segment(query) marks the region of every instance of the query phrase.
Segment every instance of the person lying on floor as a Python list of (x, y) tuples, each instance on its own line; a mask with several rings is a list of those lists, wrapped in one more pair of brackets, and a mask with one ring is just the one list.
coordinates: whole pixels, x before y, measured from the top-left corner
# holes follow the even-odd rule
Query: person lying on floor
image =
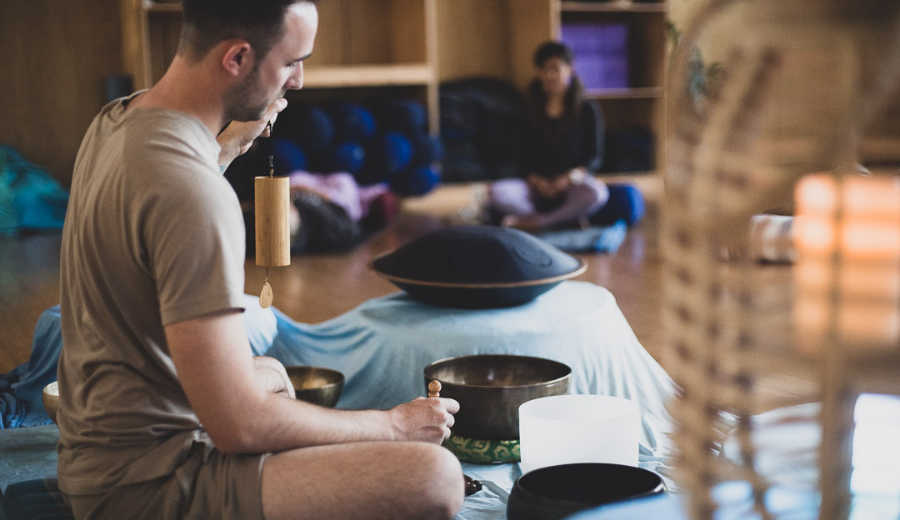
[(291, 227), (291, 254), (306, 252), (346, 252), (357, 246), (373, 231), (385, 227), (396, 214), (398, 201), (386, 183), (367, 186), (359, 186), (353, 176), (346, 172), (336, 172), (328, 174), (317, 174), (304, 171), (296, 171), (289, 174), (292, 205), (290, 209)]
[(78, 520), (115, 518), (169, 520), (186, 518), (249, 519), (451, 518), (464, 501), (464, 481), (459, 461), (439, 445), (449, 434), (459, 404), (449, 399), (417, 399), (385, 411), (330, 410), (298, 401), (282, 364), (271, 358), (253, 357), (244, 323), (244, 226), (238, 199), (219, 169), (245, 150), (285, 105), (284, 94), (303, 85), (303, 61), (311, 54), (319, 19), (313, 0), (183, 0), (183, 30), (176, 55), (162, 79), (150, 89), (109, 103), (93, 121), (78, 153), (61, 251), (61, 325), (64, 344), (58, 366), (60, 396), (58, 462), (59, 487)]
[[(340, 172), (321, 174), (297, 170), (289, 174), (291, 198), (290, 215), (291, 243), (291, 254), (314, 253), (338, 253), (350, 251), (372, 234), (388, 225), (397, 214), (399, 202), (386, 183), (361, 187), (350, 173)], [(268, 164), (267, 150), (261, 150), (255, 145), (248, 153), (235, 160), (225, 173), (225, 177), (232, 185), (240, 201), (245, 223), (247, 255), (255, 255), (255, 207), (254, 178), (269, 167), (262, 164)]]
[(501, 225), (532, 231), (582, 222), (602, 208), (610, 195), (604, 183), (589, 174), (600, 165), (602, 158), (602, 127), (597, 108), (584, 98), (584, 90), (580, 80), (573, 70), (573, 55), (568, 47), (558, 42), (546, 42), (537, 49), (534, 56), (536, 77), (528, 87), (527, 102), (530, 120), (523, 164), (528, 169), (524, 179), (514, 178), (497, 181), (489, 188), (490, 210), (500, 216)]

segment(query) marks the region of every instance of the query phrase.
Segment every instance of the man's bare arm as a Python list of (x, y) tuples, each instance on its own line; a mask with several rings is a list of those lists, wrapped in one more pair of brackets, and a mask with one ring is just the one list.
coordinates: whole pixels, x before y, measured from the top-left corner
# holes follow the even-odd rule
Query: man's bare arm
[(273, 358), (262, 356), (258, 356), (253, 358), (256, 379), (261, 388), (266, 392), (278, 394), (291, 398), (296, 398), (295, 390), (283, 365), (277, 360)]
[(250, 453), (273, 452), (309, 446), (371, 440), (415, 440), (438, 443), (448, 436), (458, 404), (450, 399), (417, 399), (388, 411), (351, 411), (327, 409), (270, 392), (258, 382), (256, 363), (251, 355), (241, 312), (233, 311), (201, 317), (169, 325), (165, 329), (170, 352), (182, 385), (193, 408), (210, 437), (220, 450), (226, 453)]

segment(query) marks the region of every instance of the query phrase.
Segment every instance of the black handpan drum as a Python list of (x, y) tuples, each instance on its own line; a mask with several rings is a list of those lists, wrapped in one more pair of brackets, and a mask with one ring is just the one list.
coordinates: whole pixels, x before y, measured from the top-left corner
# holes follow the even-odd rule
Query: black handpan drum
[(435, 305), (460, 308), (495, 308), (516, 306), (530, 301), (564, 281), (585, 272), (586, 266), (582, 261), (527, 233), (513, 229), (489, 226), (460, 226), (441, 229), (414, 240), (392, 252), (379, 256), (371, 262), (370, 268), (418, 300)]

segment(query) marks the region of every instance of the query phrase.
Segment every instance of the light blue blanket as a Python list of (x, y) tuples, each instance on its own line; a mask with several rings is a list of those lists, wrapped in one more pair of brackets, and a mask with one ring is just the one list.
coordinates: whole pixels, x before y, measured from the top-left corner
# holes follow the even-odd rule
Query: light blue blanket
[[(672, 380), (638, 341), (609, 290), (591, 283), (567, 281), (527, 304), (507, 309), (479, 310), (450, 309), (422, 304), (400, 293), (373, 299), (338, 317), (319, 324), (299, 323), (275, 308), (261, 309), (255, 297), (247, 296), (245, 317), (248, 335), (254, 354), (272, 356), (286, 365), (307, 365), (334, 368), (345, 374), (346, 382), (338, 407), (349, 409), (386, 409), (425, 394), (424, 367), (441, 358), (473, 354), (503, 353), (544, 357), (567, 364), (573, 371), (570, 393), (620, 396), (635, 401), (642, 410), (643, 430), (640, 445), (640, 466), (659, 471), (670, 450), (667, 434), (672, 429), (665, 405), (674, 392)], [(468, 498), (458, 520), (489, 520), (505, 518), (506, 497), (520, 471), (518, 465), (480, 466), (465, 464), (465, 470), (472, 478), (484, 479), (485, 489)], [(40, 317), (41, 342), (36, 336), (32, 357), (47, 365), (27, 367), (44, 375), (54, 370), (61, 346), (58, 308), (51, 308)]]
[(462, 355), (502, 353), (543, 357), (567, 364), (573, 370), (570, 393), (609, 395), (627, 398), (639, 404), (643, 415), (642, 456), (656, 458), (666, 447), (669, 419), (664, 404), (673, 393), (673, 384), (667, 374), (640, 344), (609, 291), (602, 287), (586, 282), (565, 282), (530, 303), (513, 308), (481, 310), (453, 309), (422, 304), (401, 293), (373, 299), (332, 320), (313, 325), (298, 323), (274, 309), (274, 322), (256, 301), (249, 302), (247, 314), (255, 353), (274, 357), (286, 365), (306, 365), (332, 368), (343, 372), (347, 380), (338, 407), (352, 409), (385, 409), (426, 394), (423, 369), (435, 360)]

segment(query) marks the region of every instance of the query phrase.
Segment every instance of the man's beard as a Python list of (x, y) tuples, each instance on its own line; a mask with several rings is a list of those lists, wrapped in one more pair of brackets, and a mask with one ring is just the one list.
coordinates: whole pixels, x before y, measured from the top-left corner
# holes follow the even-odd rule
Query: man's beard
[(225, 108), (225, 116), (227, 121), (238, 121), (243, 122), (260, 120), (264, 115), (270, 103), (267, 99), (260, 99), (263, 90), (259, 84), (258, 76), (254, 70), (244, 81), (231, 87), (226, 91), (224, 100)]

